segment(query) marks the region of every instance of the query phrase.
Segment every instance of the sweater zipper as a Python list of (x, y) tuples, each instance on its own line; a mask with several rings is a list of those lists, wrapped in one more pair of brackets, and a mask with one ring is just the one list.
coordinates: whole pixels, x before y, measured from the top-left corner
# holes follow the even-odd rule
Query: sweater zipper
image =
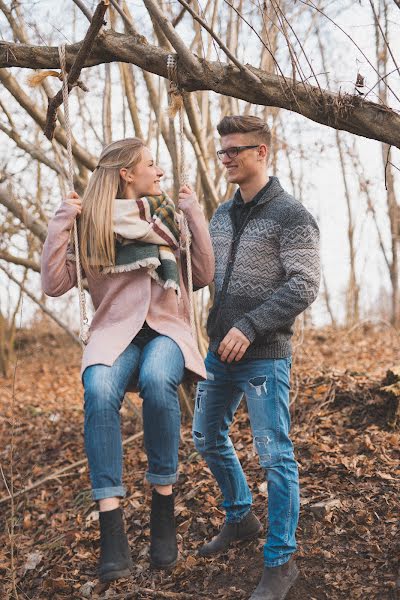
[[(245, 220), (240, 228), (237, 233), (236, 232), (232, 241), (229, 253), (228, 261), (222, 287), (221, 292), (219, 307), (216, 317), (217, 322), (221, 324), (221, 321), (219, 318), (221, 313), (223, 304), (229, 283), (230, 277), (232, 273), (235, 259), (240, 238), (253, 212), (257, 205), (254, 205), (250, 210)], [(233, 230), (235, 232), (235, 224), (231, 212), (229, 212), (232, 224)], [(219, 327), (219, 334), (221, 337), (221, 325)]]

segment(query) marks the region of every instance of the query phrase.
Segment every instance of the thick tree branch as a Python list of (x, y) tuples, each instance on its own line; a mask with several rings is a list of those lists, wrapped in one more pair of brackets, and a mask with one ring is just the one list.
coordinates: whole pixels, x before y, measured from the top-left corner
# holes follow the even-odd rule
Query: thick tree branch
[[(99, 32), (104, 22), (104, 16), (109, 5), (109, 0), (102, 0), (98, 5), (95, 11), (88, 30), (72, 65), (68, 73), (68, 89), (70, 90), (74, 84), (76, 84), (87, 57), (91, 50), (93, 43)], [(57, 117), (57, 110), (63, 101), (63, 94), (61, 88), (58, 93), (54, 97), (49, 100), (46, 123), (44, 133), (49, 140), (53, 138)], [(68, 70), (68, 62), (67, 67)]]
[[(180, 84), (186, 91), (211, 90), (224, 95), (238, 98), (254, 104), (283, 108), (298, 113), (307, 118), (335, 129), (344, 130), (358, 135), (387, 143), (400, 148), (400, 117), (394, 110), (349, 94), (337, 94), (326, 91), (322, 93), (316, 87), (306, 84), (297, 84), (289, 78), (269, 74), (250, 65), (246, 65), (261, 79), (260, 83), (245, 80), (240, 70), (232, 66), (199, 59), (203, 67), (202, 76), (184, 70), (180, 70)], [(85, 63), (87, 67), (102, 63), (119, 61), (132, 63), (143, 69), (164, 77), (168, 77), (166, 64), (167, 54), (164, 50), (149, 44), (142, 36), (133, 36), (106, 30), (101, 37), (96, 39), (91, 52)], [(5, 79), (1, 67), (59, 68), (58, 48), (30, 46), (0, 42), (0, 79)], [(67, 47), (68, 62), (72, 62), (80, 47), (79, 43)]]

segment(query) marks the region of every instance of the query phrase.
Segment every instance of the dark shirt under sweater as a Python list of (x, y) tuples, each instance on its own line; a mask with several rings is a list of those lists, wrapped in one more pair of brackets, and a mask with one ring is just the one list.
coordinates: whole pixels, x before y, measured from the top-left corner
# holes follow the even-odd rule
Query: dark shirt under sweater
[(241, 194), (239, 188), (235, 194), (232, 205), (232, 219), (237, 233), (246, 219), (251, 209), (255, 206), (266, 191), (272, 182), (272, 179), (270, 178), (266, 185), (248, 202), (244, 202)]

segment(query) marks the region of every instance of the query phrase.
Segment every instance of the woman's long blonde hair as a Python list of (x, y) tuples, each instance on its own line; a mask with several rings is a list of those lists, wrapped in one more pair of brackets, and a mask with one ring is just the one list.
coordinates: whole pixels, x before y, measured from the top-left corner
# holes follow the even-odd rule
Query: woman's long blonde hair
[(91, 176), (82, 200), (82, 211), (79, 221), (80, 254), (83, 271), (87, 274), (98, 272), (99, 266), (109, 266), (115, 264), (115, 242), (113, 227), (114, 199), (123, 196), (124, 190), (124, 182), (120, 175), (120, 168), (130, 169), (135, 167), (142, 157), (142, 151), (145, 145), (140, 138), (127, 138), (110, 143), (104, 147), (99, 159), (98, 164)]

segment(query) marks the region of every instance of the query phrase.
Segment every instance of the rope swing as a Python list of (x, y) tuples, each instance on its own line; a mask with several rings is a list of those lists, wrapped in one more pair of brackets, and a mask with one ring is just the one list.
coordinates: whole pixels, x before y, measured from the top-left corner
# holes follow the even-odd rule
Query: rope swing
[[(65, 124), (67, 144), (68, 170), (68, 175), (67, 179), (70, 190), (74, 191), (74, 177), (72, 147), (72, 138), (69, 114), (69, 98), (68, 77), (66, 67), (65, 44), (63, 44), (58, 47), (62, 77), (62, 88), (65, 118)], [(88, 343), (89, 335), (89, 325), (88, 321), (85, 296), (82, 279), (82, 272), (80, 258), (77, 219), (75, 219), (73, 229), (73, 234), (75, 251), (78, 292), (80, 315), (80, 332), (79, 336), (83, 347)]]
[[(184, 130), (183, 107), (184, 109), (182, 90), (179, 86), (178, 79), (178, 74), (177, 61), (174, 55), (169, 54), (167, 57), (167, 70), (169, 82), (169, 114), (173, 119), (178, 112), (179, 118), (180, 162), (180, 181), (182, 185), (188, 185), (188, 181), (185, 156), (184, 143)], [(186, 262), (187, 272), (190, 322), (193, 339), (197, 339), (194, 309), (193, 285), (191, 256), (191, 233), (185, 216), (182, 212), (183, 229), (185, 234), (185, 242)]]

